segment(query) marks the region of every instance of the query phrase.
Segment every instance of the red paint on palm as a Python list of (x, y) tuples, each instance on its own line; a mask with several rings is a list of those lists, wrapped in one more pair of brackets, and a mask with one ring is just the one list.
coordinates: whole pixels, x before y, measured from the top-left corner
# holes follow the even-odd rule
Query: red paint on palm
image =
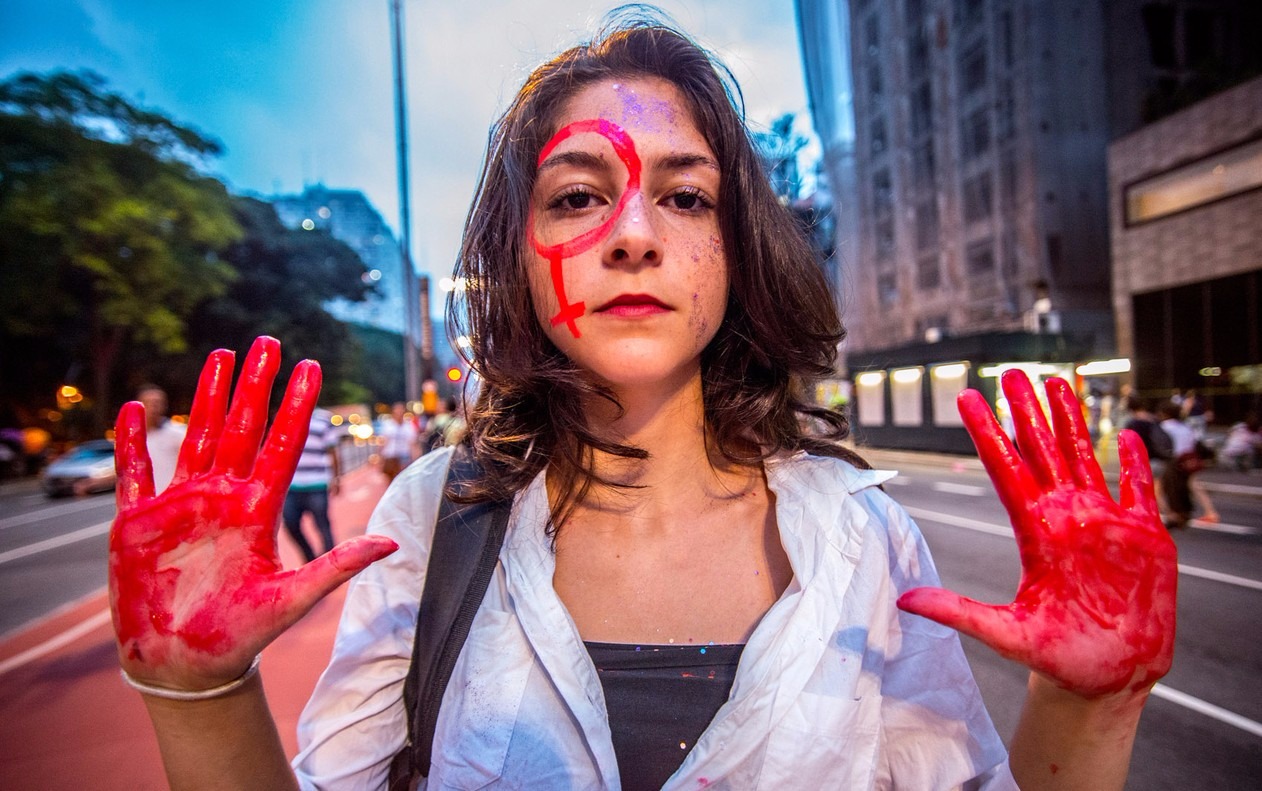
[(533, 217), (530, 218), (531, 242), (537, 253), (549, 261), (551, 277), (559, 305), (558, 313), (550, 319), (552, 326), (565, 323), (575, 338), (581, 337), (575, 320), (585, 313), (585, 302), (570, 303), (565, 295), (562, 260), (583, 253), (608, 236), (629, 200), (640, 191), (641, 164), (632, 139), (619, 125), (607, 119), (590, 119), (574, 122), (563, 127), (543, 146), (536, 163), (540, 166), (560, 143), (576, 134), (589, 133), (599, 134), (607, 139), (628, 172), (628, 179), (613, 212), (604, 222), (572, 239), (552, 245), (544, 245), (536, 234)]
[(982, 641), (1000, 653), (1048, 677), (1063, 688), (1090, 698), (1121, 692), (1142, 694), (1169, 670), (1174, 650), (1177, 549), (1159, 518), (1147, 456), (1138, 437), (1130, 430), (1119, 433), (1120, 497), (1115, 503), (1104, 482), (1077, 400), (1068, 384), (1058, 378), (1047, 381), (1047, 392), (1055, 433), (1049, 426), (1029, 380), (1018, 370), (1004, 374), (1001, 385), (1012, 409), (1020, 453), (1002, 431), (983, 397), (972, 389), (961, 394), (958, 407), (981, 458), (1012, 521), (1024, 571), (1013, 603), (1006, 605), (983, 604), (940, 588), (918, 588), (899, 597), (898, 607), (953, 627)]
[(276, 546), (276, 518), (305, 441), (321, 380), (319, 365), (307, 360), (296, 367), (281, 408), (264, 443), (268, 402), (280, 360), (279, 342), (261, 337), (249, 351), (231, 408), (227, 408), (233, 355), (223, 349), (212, 354), (203, 369), (173, 483), (155, 498), (146, 446), (143, 408), (135, 402), (123, 406), (117, 423), (118, 513), (111, 532), (109, 573), (111, 605), (122, 665), (132, 676), (167, 687), (193, 689), (212, 686), (241, 674), (254, 655), (340, 583), (398, 547), (387, 538), (368, 536), (351, 539), (296, 571), (281, 568)]

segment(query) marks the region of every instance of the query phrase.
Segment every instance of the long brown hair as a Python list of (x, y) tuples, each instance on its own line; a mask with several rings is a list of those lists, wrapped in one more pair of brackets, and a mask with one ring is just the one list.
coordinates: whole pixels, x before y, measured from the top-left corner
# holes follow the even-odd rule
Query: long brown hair
[(482, 382), (476, 401), (468, 413), (468, 440), (486, 474), (454, 496), (465, 501), (507, 497), (529, 483), (546, 464), (565, 496), (552, 506), (552, 531), (593, 484), (617, 485), (597, 477), (592, 468), (596, 450), (627, 458), (647, 458), (646, 449), (614, 443), (592, 431), (584, 416), (583, 401), (594, 396), (618, 403), (610, 391), (590, 381), (544, 334), (532, 306), (527, 277), (527, 221), (538, 155), (555, 130), (565, 101), (588, 85), (610, 79), (659, 78), (675, 85), (688, 102), (696, 125), (718, 158), (722, 182), (718, 212), (731, 285), (725, 315), (715, 337), (702, 354), (702, 382), (708, 442), (729, 463), (751, 465), (785, 449), (844, 457), (863, 467), (862, 459), (839, 444), (849, 431), (843, 415), (811, 404), (804, 389), (809, 381), (832, 374), (837, 346), (845, 335), (822, 272), (798, 223), (774, 195), (744, 124), (739, 87), (725, 66), (658, 15), (638, 8), (617, 14), (591, 42), (571, 49), (535, 69), (491, 132), (485, 164), (468, 218), (456, 273), (467, 285), (448, 302), (448, 326), (453, 337), (464, 334), (471, 342), (465, 353)]

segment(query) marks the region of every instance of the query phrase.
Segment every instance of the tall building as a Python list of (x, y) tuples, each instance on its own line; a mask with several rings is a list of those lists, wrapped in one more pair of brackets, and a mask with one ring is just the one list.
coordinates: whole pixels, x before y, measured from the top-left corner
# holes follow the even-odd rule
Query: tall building
[(1165, 398), (1174, 389), (1193, 389), (1208, 397), (1216, 416), (1226, 422), (1241, 419), (1249, 411), (1262, 410), (1262, 76), (1198, 102), (1115, 141), (1109, 148), (1110, 215), (1112, 226), (1114, 300), (1120, 354), (1135, 360), (1133, 383), (1140, 395)]
[[(1251, 69), (1262, 49), (1237, 21), (1257, 18), (1257, 2), (1230, 0), (798, 0), (806, 73), (817, 128), (831, 124), (816, 99), (845, 92), (811, 85), (841, 69), (827, 66), (829, 59), (848, 58), (853, 92), (856, 245), (843, 299), (850, 336), (847, 360), (856, 380), (856, 435), (873, 442), (899, 446), (965, 450), (970, 446), (953, 410), (953, 389), (977, 386), (1003, 408), (995, 393), (996, 373), (1016, 364), (1037, 375), (1067, 375), (1088, 398), (1118, 389), (1119, 378), (1089, 379), (1084, 363), (1117, 356), (1112, 310), (1107, 161), (1108, 143), (1215, 83)], [(808, 47), (822, 20), (847, 18), (848, 48)]]
[(321, 185), (308, 186), (300, 195), (280, 196), (271, 199), (282, 222), (291, 228), (323, 229), (353, 249), (364, 262), (367, 269), (365, 278), (376, 285), (376, 295), (362, 302), (350, 302), (340, 299), (331, 301), (325, 308), (341, 321), (363, 324), (402, 333), (404, 325), (400, 247), (378, 212), (361, 192), (354, 190), (334, 190)]

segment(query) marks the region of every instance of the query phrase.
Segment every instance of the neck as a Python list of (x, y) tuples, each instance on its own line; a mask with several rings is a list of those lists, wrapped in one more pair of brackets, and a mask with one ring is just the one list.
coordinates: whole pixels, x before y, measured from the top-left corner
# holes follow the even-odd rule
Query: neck
[(605, 511), (634, 512), (672, 510), (677, 507), (686, 507), (700, 499), (726, 498), (744, 493), (761, 481), (761, 469), (757, 467), (735, 467), (725, 462), (708, 440), (699, 370), (678, 383), (668, 383), (649, 391), (641, 389), (616, 393), (623, 413), (601, 399), (588, 408), (589, 419), (594, 426), (608, 426), (604, 438), (647, 450), (650, 455), (644, 460), (628, 459), (595, 452), (594, 471), (602, 479), (639, 488), (629, 489), (593, 488), (578, 506)]

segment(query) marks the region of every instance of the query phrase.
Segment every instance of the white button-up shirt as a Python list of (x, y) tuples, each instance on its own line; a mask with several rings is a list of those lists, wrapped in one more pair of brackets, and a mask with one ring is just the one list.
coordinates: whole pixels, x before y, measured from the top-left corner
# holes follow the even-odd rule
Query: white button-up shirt
[[(741, 657), (730, 695), (665, 789), (1015, 789), (1003, 746), (991, 723), (954, 631), (895, 608), (902, 591), (939, 582), (923, 538), (906, 513), (877, 487), (894, 473), (857, 470), (843, 461), (797, 453), (765, 462), (781, 540), (794, 572), (793, 581), (756, 627)], [(548, 504), (543, 472), (515, 500), (498, 565), (442, 700), (427, 788), (619, 789), (620, 785), (601, 682), (572, 620), (553, 588), (555, 560), (546, 531)], [(450, 450), (427, 454), (395, 480), (375, 511), (369, 529), (397, 540), (400, 550), (368, 568), (351, 583), (332, 658), (302, 716), (295, 768), (304, 789), (384, 789), (391, 759), (404, 745), (408, 724), (402, 698), (433, 530)]]

